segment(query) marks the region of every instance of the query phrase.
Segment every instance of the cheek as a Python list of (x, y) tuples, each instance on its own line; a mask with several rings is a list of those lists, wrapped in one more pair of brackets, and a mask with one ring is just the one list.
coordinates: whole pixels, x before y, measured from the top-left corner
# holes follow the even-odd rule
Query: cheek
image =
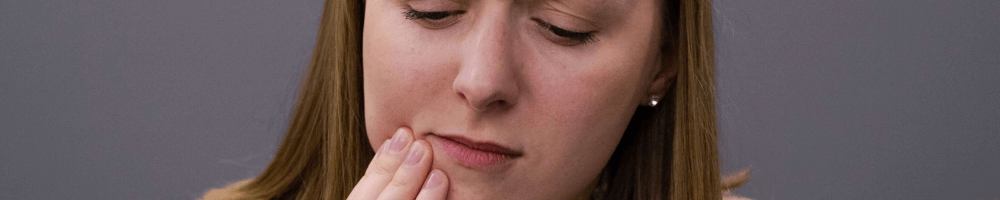
[[(645, 58), (635, 59), (622, 55), (633, 55), (626, 49), (606, 47), (593, 59), (566, 62), (572, 59), (540, 59), (526, 68), (531, 71), (525, 75), (533, 92), (531, 97), (536, 103), (525, 116), (527, 125), (536, 129), (531, 131), (538, 134), (524, 135), (531, 138), (531, 146), (536, 147), (542, 158), (536, 163), (538, 172), (540, 177), (550, 177), (551, 184), (582, 188), (598, 174), (612, 154), (623, 134), (645, 90), (644, 83), (650, 81), (646, 77), (649, 64)], [(648, 53), (636, 51), (640, 56)]]
[(363, 77), (366, 129), (374, 150), (385, 140), (390, 138), (397, 129), (410, 123), (412, 117), (422, 109), (430, 109), (425, 106), (441, 96), (442, 92), (451, 92), (451, 81), (456, 72), (447, 66), (451, 65), (446, 55), (454, 55), (453, 50), (440, 45), (449, 43), (428, 41), (426, 37), (412, 34), (417, 27), (408, 22), (391, 8), (377, 8), (371, 8), (366, 12), (365, 27), (363, 35)]

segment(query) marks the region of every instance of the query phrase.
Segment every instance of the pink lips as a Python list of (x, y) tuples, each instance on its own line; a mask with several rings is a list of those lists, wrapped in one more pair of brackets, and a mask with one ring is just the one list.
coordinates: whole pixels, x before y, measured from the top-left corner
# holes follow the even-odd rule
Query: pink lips
[(441, 140), (440, 144), (444, 151), (451, 157), (460, 162), (463, 166), (474, 169), (488, 171), (495, 171), (500, 170), (513, 159), (521, 156), (521, 153), (499, 145), (488, 142), (475, 142), (461, 137), (451, 136), (440, 136)]

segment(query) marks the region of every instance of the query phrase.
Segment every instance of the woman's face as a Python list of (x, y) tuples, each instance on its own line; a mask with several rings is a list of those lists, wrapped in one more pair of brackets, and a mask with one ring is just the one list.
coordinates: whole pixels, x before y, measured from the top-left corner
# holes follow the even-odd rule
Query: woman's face
[(661, 22), (660, 4), (651, 0), (366, 0), (363, 36), (363, 65), (365, 117), (369, 139), (375, 150), (400, 127), (412, 128), (415, 138), (429, 141), (433, 151), (433, 168), (442, 170), (450, 180), (449, 199), (565, 199), (582, 194), (595, 179), (612, 154), (637, 106), (647, 100), (652, 91), (662, 91), (670, 70), (661, 71), (659, 46)]

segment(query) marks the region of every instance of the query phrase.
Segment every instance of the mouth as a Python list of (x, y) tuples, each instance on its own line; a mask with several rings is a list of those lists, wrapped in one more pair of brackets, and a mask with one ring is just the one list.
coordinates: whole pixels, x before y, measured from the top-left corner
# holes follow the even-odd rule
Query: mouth
[(433, 142), (438, 144), (442, 150), (444, 150), (448, 156), (452, 158), (462, 166), (466, 168), (478, 171), (491, 172), (498, 172), (508, 168), (515, 160), (523, 155), (522, 152), (491, 142), (478, 142), (459, 136), (452, 136), (432, 135), (439, 139)]

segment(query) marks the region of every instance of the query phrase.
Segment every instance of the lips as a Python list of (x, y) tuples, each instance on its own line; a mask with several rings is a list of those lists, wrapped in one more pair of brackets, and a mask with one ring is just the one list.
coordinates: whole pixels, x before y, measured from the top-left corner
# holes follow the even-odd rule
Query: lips
[(438, 143), (448, 156), (452, 157), (461, 165), (467, 168), (480, 171), (499, 171), (504, 169), (512, 163), (512, 161), (521, 156), (521, 152), (490, 142), (477, 142), (458, 136), (443, 136), (437, 135), (440, 139)]

